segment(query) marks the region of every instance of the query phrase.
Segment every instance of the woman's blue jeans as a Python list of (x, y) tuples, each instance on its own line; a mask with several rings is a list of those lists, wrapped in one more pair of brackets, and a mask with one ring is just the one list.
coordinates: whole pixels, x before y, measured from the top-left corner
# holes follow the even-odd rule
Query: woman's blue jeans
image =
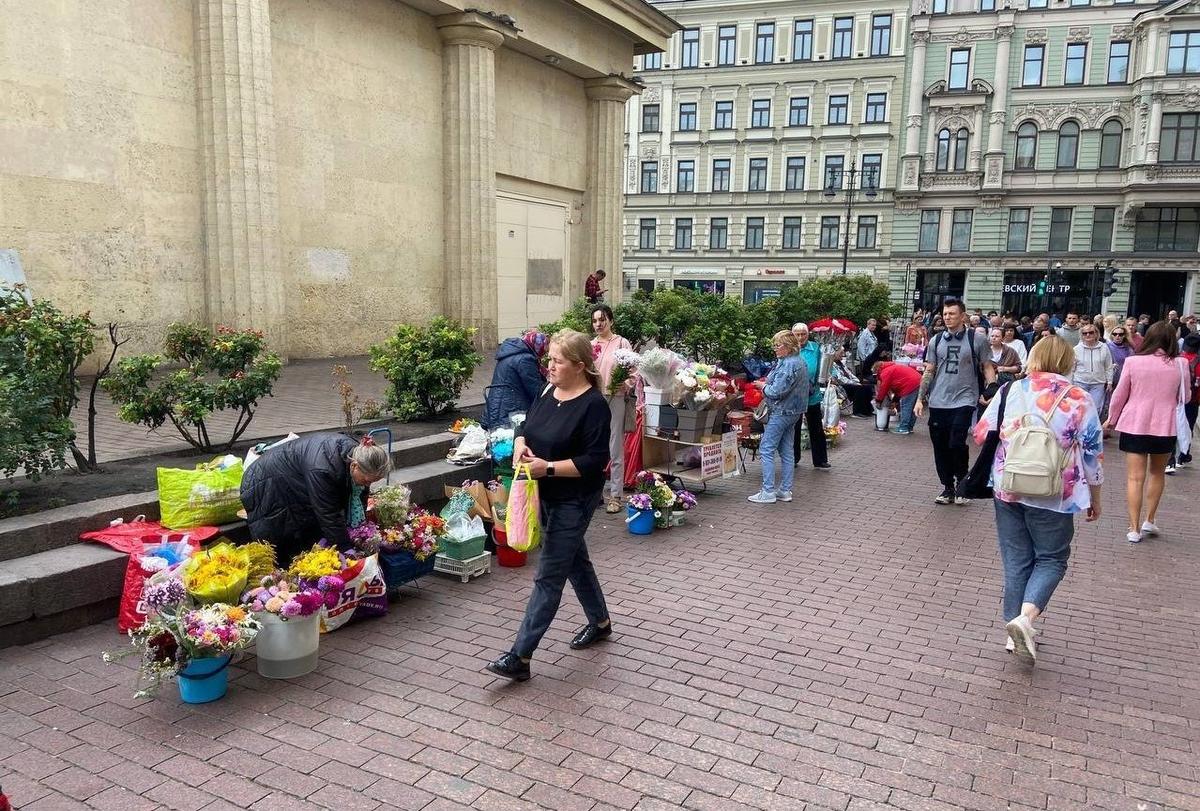
[[(794, 443), (796, 425), (802, 414), (786, 415), (772, 414), (765, 426), (759, 449), (762, 467), (762, 492), (767, 493), (792, 490), (795, 470)], [(775, 487), (775, 462), (778, 455), (782, 469), (779, 487)]]
[(1029, 602), (1044, 611), (1054, 591), (1066, 573), (1074, 529), (1074, 515), (994, 499), (1000, 554), (1004, 569), (1003, 611), (1005, 620), (1010, 620), (1020, 615), (1022, 603)]
[(543, 539), (536, 576), (523, 621), (512, 650), (521, 657), (530, 659), (557, 613), (565, 584), (569, 580), (583, 608), (589, 623), (598, 625), (609, 619), (603, 593), (585, 543), (585, 535), (594, 512), (601, 500), (599, 494), (558, 502), (542, 502), (541, 516)]

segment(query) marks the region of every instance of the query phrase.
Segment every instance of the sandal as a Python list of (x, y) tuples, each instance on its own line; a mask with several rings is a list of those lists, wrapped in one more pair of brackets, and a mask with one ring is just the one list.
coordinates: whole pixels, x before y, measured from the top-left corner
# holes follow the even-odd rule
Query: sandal
[(616, 499), (609, 499), (606, 506), (606, 513), (611, 514), (618, 514), (621, 510), (620, 502)]

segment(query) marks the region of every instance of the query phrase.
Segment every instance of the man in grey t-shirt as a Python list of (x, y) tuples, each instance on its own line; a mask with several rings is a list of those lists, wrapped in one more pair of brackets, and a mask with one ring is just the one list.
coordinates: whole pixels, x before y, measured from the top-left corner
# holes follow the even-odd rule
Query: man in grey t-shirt
[(994, 366), (986, 361), (990, 358), (986, 339), (965, 325), (965, 307), (959, 299), (947, 299), (943, 306), (943, 320), (947, 329), (932, 340), (926, 354), (926, 365), (915, 410), (916, 416), (922, 416), (927, 402), (930, 411), (929, 431), (934, 450), (935, 467), (944, 491), (934, 500), (937, 504), (966, 503), (966, 498), (956, 497), (956, 485), (964, 480), (968, 473), (969, 454), (967, 440), (972, 420), (981, 392), (981, 376), (987, 384), (995, 380)]

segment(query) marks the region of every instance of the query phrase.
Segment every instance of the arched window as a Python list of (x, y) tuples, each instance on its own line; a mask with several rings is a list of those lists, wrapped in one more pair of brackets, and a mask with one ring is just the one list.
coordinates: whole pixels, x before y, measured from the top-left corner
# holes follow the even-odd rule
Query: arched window
[(1063, 123), (1059, 129), (1057, 147), (1056, 168), (1062, 169), (1075, 168), (1077, 161), (1080, 129), (1078, 124), (1072, 120)]
[(969, 134), (967, 128), (960, 128), (955, 135), (954, 146), (954, 169), (957, 171), (965, 171), (967, 165), (967, 161), (969, 146)]
[(1036, 124), (1028, 121), (1020, 125), (1017, 131), (1015, 165), (1016, 170), (1030, 170), (1035, 169), (1038, 133)]
[(951, 136), (949, 129), (942, 129), (937, 136), (936, 171), (947, 171), (949, 167), (950, 142)]
[(1104, 124), (1102, 129), (1099, 168), (1119, 168), (1121, 160), (1121, 155), (1123, 131), (1123, 125), (1119, 119), (1111, 119)]

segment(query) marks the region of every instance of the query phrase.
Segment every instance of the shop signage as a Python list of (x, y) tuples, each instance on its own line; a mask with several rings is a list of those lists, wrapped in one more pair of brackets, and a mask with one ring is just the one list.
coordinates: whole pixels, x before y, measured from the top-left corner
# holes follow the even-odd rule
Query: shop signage
[(786, 269), (782, 268), (759, 268), (759, 275), (782, 275), (786, 274)]
[(1067, 283), (1047, 285), (1043, 282), (1031, 282), (1027, 283), (1003, 284), (1003, 293), (1010, 294), (1066, 295), (1072, 292), (1072, 285)]

